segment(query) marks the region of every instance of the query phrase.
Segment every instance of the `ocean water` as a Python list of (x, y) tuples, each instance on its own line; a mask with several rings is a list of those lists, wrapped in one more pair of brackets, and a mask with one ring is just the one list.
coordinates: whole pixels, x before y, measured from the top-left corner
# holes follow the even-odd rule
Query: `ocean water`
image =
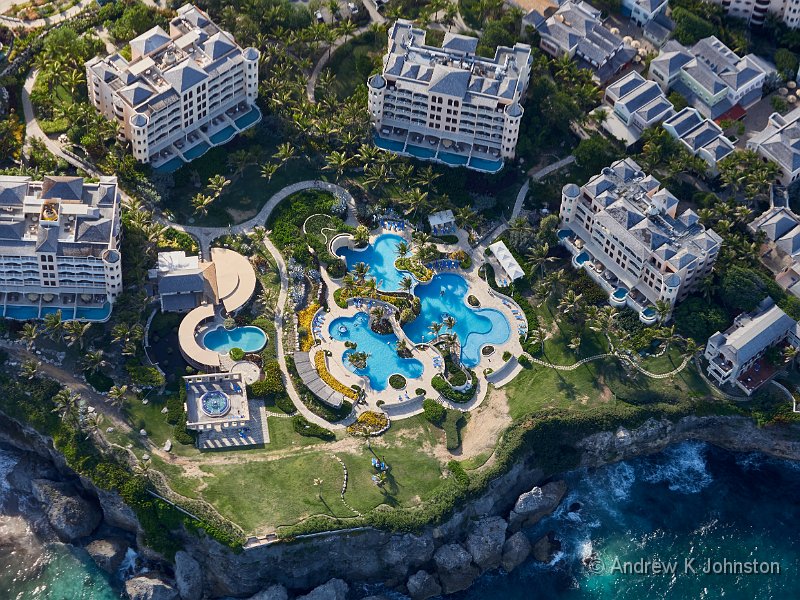
[[(769, 458), (759, 454), (736, 454), (698, 443), (683, 443), (660, 454), (586, 471), (568, 473), (569, 493), (557, 511), (525, 533), (534, 541), (552, 531), (563, 546), (548, 566), (531, 560), (509, 575), (496, 572), (483, 577), (469, 590), (450, 597), (454, 600), (606, 599), (625, 600), (723, 598), (733, 600), (760, 600), (800, 598), (800, 464)], [(4, 600), (103, 600), (121, 597), (117, 590), (86, 556), (59, 544), (40, 544), (20, 518), (0, 516), (0, 597)], [(723, 565), (723, 560), (778, 562), (777, 572), (770, 574), (703, 574), (708, 559)], [(642, 574), (613, 572), (617, 559), (620, 565), (678, 561), (675, 574)], [(6, 488), (4, 471), (14, 462), (0, 449), (0, 502)], [(684, 568), (684, 561), (693, 559), (694, 573)], [(392, 599), (402, 597), (390, 592)]]
[[(562, 547), (548, 566), (531, 560), (510, 574), (486, 574), (469, 590), (453, 596), (454, 600), (518, 600), (534, 598), (581, 600), (612, 598), (617, 600), (725, 598), (731, 600), (759, 600), (800, 598), (800, 464), (755, 454), (734, 454), (700, 443), (685, 443), (671, 447), (662, 453), (589, 471), (581, 470), (568, 474), (569, 492), (557, 511), (527, 532), (532, 542), (552, 531)], [(737, 572), (736, 564), (754, 561), (769, 573)], [(652, 574), (652, 566), (658, 562), (669, 569), (674, 562), (676, 572)], [(642, 568), (649, 563), (650, 573), (635, 573)], [(711, 573), (705, 573), (709, 560)]]
[(16, 453), (0, 448), (0, 600), (115, 600), (121, 597), (118, 585), (96, 566), (86, 552), (61, 543), (41, 540), (34, 532), (26, 520), (17, 513), (25, 513), (25, 499), (15, 495), (8, 485), (7, 476), (18, 462), (19, 457)]

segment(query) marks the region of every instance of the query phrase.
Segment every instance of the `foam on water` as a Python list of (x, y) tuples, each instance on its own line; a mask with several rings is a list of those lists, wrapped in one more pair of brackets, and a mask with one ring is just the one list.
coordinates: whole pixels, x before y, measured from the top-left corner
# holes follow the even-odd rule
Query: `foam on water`
[(642, 480), (651, 483), (666, 483), (670, 490), (686, 494), (694, 494), (699, 492), (710, 484), (714, 478), (708, 473), (705, 457), (705, 446), (698, 442), (687, 442), (671, 447), (664, 451), (663, 456), (664, 460), (642, 467)]
[(6, 497), (10, 489), (10, 486), (7, 478), (19, 461), (19, 454), (11, 451), (0, 448), (0, 509), (3, 505)]

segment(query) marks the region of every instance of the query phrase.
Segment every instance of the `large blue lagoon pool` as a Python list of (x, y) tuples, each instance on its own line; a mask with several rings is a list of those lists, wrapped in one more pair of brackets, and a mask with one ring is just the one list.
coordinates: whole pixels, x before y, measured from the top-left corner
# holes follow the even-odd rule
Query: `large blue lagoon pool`
[(337, 251), (338, 255), (345, 258), (348, 270), (352, 271), (356, 263), (363, 262), (370, 267), (368, 277), (374, 278), (377, 282), (378, 288), (385, 291), (396, 291), (400, 289), (400, 281), (409, 274), (395, 268), (394, 263), (398, 257), (397, 244), (406, 241), (401, 236), (394, 234), (385, 234), (376, 238), (374, 242), (362, 250), (354, 250), (343, 248)]
[[(511, 329), (506, 317), (499, 311), (492, 309), (472, 309), (464, 302), (468, 291), (468, 286), (464, 278), (456, 274), (445, 273), (434, 276), (430, 283), (416, 286), (415, 293), (421, 299), (421, 314), (413, 321), (405, 326), (404, 330), (413, 342), (419, 343), (433, 340), (433, 334), (429, 328), (433, 322), (442, 323), (448, 315), (456, 320), (453, 331), (457, 334), (462, 347), (461, 352), (461, 361), (467, 368), (475, 367), (480, 361), (480, 348), (487, 344), (503, 344), (509, 339)], [(447, 333), (448, 329), (444, 326), (440, 332)]]
[(241, 349), (246, 352), (258, 352), (263, 348), (267, 340), (266, 334), (259, 327), (251, 326), (237, 327), (227, 331), (223, 326), (219, 326), (214, 329), (207, 332), (203, 337), (202, 342), (205, 347), (211, 350), (224, 354), (236, 347)]
[(341, 317), (332, 321), (329, 327), (329, 333), (333, 339), (354, 342), (358, 345), (354, 351), (365, 352), (370, 355), (365, 369), (357, 369), (350, 364), (347, 357), (353, 350), (349, 349), (342, 355), (342, 362), (349, 369), (359, 375), (366, 376), (374, 390), (381, 391), (387, 387), (389, 377), (394, 373), (400, 374), (409, 379), (419, 378), (423, 372), (423, 364), (415, 358), (402, 358), (397, 355), (396, 347), (398, 340), (394, 334), (381, 335), (373, 332), (369, 325), (369, 316), (363, 312), (359, 312), (352, 317)]

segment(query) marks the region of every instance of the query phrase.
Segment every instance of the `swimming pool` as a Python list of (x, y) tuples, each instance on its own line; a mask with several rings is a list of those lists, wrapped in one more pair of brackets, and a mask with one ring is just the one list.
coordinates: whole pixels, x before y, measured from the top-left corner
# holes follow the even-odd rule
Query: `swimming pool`
[(233, 348), (239, 348), (246, 352), (258, 352), (263, 348), (267, 341), (267, 336), (262, 330), (254, 326), (248, 326), (238, 327), (228, 330), (221, 325), (205, 333), (202, 339), (202, 344), (209, 349), (224, 354), (228, 352)]
[(380, 236), (363, 250), (353, 250), (346, 248), (338, 249), (337, 254), (346, 260), (348, 270), (352, 271), (357, 263), (363, 262), (371, 267), (367, 276), (376, 280), (379, 289), (386, 291), (400, 291), (400, 282), (405, 276), (409, 276), (409, 272), (399, 271), (393, 264), (398, 257), (397, 244), (406, 241), (401, 236), (394, 234), (385, 234)]
[(574, 263), (579, 267), (583, 266), (586, 262), (590, 260), (590, 257), (588, 253), (584, 251), (577, 255), (574, 259)]
[(181, 166), (185, 164), (183, 160), (179, 157), (174, 157), (157, 167), (153, 167), (153, 171), (157, 173), (167, 174), (172, 173), (178, 170)]
[(211, 391), (204, 393), (200, 400), (200, 405), (203, 412), (208, 416), (217, 417), (225, 415), (230, 410), (230, 403), (227, 395), (223, 392), (219, 390), (211, 390)]
[(189, 161), (196, 159), (203, 155), (211, 146), (207, 143), (203, 141), (189, 149), (183, 152), (183, 156)]
[(261, 119), (261, 114), (259, 109), (254, 105), (249, 112), (242, 116), (238, 117), (235, 121), (236, 126), (241, 130), (245, 129), (250, 126), (257, 122)]
[(504, 164), (502, 160), (491, 160), (475, 157), (474, 156), (469, 160), (469, 164), (472, 168), (490, 173), (497, 173), (502, 169)]
[(375, 145), (379, 148), (386, 150), (397, 152), (402, 152), (405, 144), (403, 142), (382, 137), (375, 134), (374, 139)]
[[(398, 356), (396, 349), (398, 338), (393, 334), (382, 335), (373, 332), (369, 325), (369, 316), (363, 312), (358, 312), (352, 317), (341, 317), (332, 321), (329, 327), (329, 333), (332, 338), (343, 341), (355, 342), (357, 346), (355, 350), (351, 349), (346, 350), (342, 356), (342, 362), (348, 369), (357, 374), (368, 378), (371, 386), (374, 390), (379, 391), (386, 389), (389, 377), (393, 374), (400, 374), (409, 379), (415, 379), (422, 375), (424, 368), (422, 363), (414, 358), (402, 358)], [(365, 369), (357, 369), (349, 362), (347, 357), (354, 351), (365, 352), (370, 355)]]
[(229, 125), (209, 137), (212, 143), (216, 144), (220, 144), (226, 142), (232, 138), (236, 134), (236, 130), (233, 126)]
[(617, 287), (613, 293), (613, 299), (620, 301), (624, 301), (628, 294), (628, 290), (623, 287)]
[[(416, 319), (405, 326), (403, 331), (416, 343), (432, 340), (433, 336), (429, 329), (432, 322), (442, 323), (448, 315), (455, 319), (453, 330), (458, 336), (461, 346), (461, 362), (470, 369), (480, 363), (480, 348), (486, 344), (503, 344), (509, 339), (511, 330), (508, 320), (500, 311), (493, 309), (472, 309), (463, 301), (469, 290), (467, 282), (460, 275), (449, 273), (435, 275), (430, 283), (417, 286), (414, 293), (421, 299), (421, 313)], [(448, 333), (447, 327), (443, 327), (441, 333)]]

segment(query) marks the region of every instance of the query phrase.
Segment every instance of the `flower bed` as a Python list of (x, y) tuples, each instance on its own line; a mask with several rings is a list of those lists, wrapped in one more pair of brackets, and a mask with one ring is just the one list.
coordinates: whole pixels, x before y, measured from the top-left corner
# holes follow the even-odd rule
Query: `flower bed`
[(315, 354), (314, 361), (315, 367), (321, 379), (334, 390), (353, 400), (357, 400), (358, 394), (355, 390), (347, 386), (339, 381), (328, 371), (324, 351), (319, 351)]
[(298, 335), (300, 330), (305, 330), (307, 334), (304, 338), (301, 339), (300, 349), (303, 351), (309, 351), (313, 345), (314, 339), (312, 328), (312, 321), (314, 316), (321, 306), (315, 302), (299, 312), (297, 316), (298, 320)]
[(395, 260), (395, 266), (398, 270), (410, 272), (420, 282), (429, 282), (433, 276), (433, 272), (415, 258), (404, 257)]
[(384, 414), (371, 411), (366, 411), (359, 415), (356, 422), (347, 427), (347, 431), (352, 435), (377, 435), (384, 432), (389, 427), (390, 423), (388, 417)]
[(393, 389), (400, 390), (406, 388), (406, 379), (402, 375), (396, 374), (392, 374), (389, 379), (389, 384)]

